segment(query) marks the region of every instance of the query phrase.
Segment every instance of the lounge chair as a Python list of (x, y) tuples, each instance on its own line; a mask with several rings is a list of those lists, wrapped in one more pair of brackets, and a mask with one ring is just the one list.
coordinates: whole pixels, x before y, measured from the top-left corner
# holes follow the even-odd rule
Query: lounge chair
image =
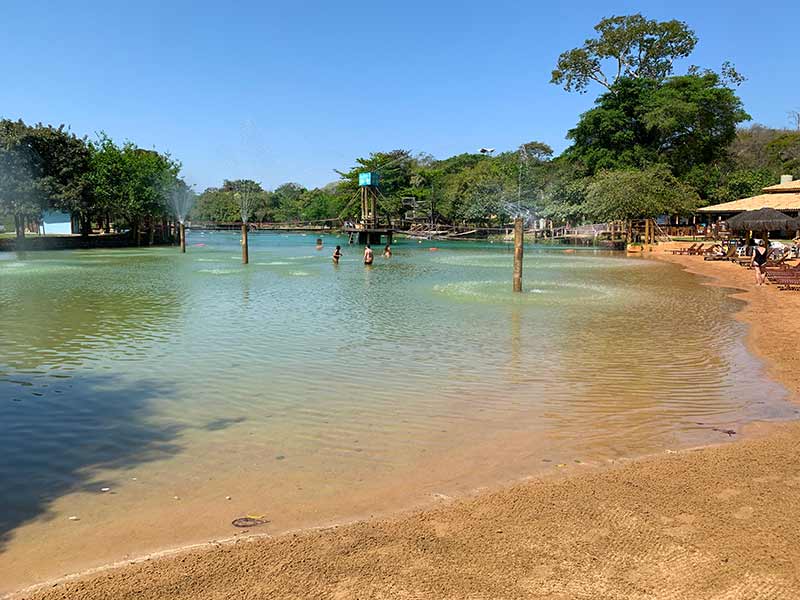
[(696, 248), (697, 244), (693, 243), (692, 245), (688, 247), (671, 250), (671, 251), (673, 255), (682, 254), (688, 254)]
[(729, 245), (727, 250), (724, 254), (718, 255), (708, 254), (704, 256), (704, 260), (709, 261), (721, 261), (730, 260), (736, 257), (737, 246), (733, 245)]
[(691, 250), (687, 253), (690, 255), (699, 255), (703, 253), (704, 251), (705, 244), (701, 244), (692, 250)]
[(766, 264), (765, 263), (765, 268), (770, 269), (770, 268), (775, 269), (782, 269), (785, 264), (788, 257), (788, 253), (786, 253), (778, 259), (769, 258)]

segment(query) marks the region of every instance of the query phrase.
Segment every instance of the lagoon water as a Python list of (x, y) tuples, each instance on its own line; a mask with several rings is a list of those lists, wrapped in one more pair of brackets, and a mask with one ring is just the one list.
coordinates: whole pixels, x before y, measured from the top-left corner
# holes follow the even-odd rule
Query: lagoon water
[[(360, 249), (333, 235), (324, 236), (324, 251), (316, 251), (313, 235), (251, 234), (249, 266), (241, 266), (237, 234), (190, 232), (187, 255), (172, 247), (0, 255), (0, 592), (79, 569), (167, 547), (235, 535), (231, 520), (244, 515), (261, 516), (270, 523), (250, 531), (270, 533), (383, 513), (539, 473), (574, 470), (638, 455), (730, 439), (723, 431), (752, 420), (793, 418), (783, 388), (765, 378), (760, 364), (744, 347), (745, 327), (731, 317), (741, 304), (725, 289), (707, 286), (671, 264), (597, 250), (526, 247), (523, 295), (511, 295), (511, 249), (504, 244), (401, 241), (389, 261), (379, 256), (371, 269), (360, 264)], [(329, 260), (336, 243), (343, 243), (345, 255), (337, 268)]]

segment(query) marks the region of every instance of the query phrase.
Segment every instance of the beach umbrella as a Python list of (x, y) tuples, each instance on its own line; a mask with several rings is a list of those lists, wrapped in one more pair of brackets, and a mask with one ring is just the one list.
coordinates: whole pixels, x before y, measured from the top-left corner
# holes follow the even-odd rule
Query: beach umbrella
[(800, 229), (800, 220), (789, 216), (781, 212), (771, 208), (764, 208), (756, 210), (745, 211), (727, 220), (728, 226), (733, 230), (739, 230), (762, 231), (766, 232), (778, 230), (783, 231), (787, 231)]

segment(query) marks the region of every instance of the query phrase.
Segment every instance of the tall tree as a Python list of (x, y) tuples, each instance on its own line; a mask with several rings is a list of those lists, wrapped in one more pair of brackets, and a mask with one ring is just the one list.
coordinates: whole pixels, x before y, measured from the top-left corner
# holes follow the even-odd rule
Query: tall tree
[(575, 143), (564, 153), (569, 158), (581, 162), (591, 174), (603, 169), (638, 167), (660, 162), (668, 164), (676, 175), (683, 176), (693, 169), (714, 163), (727, 156), (729, 146), (736, 136), (736, 125), (750, 118), (733, 90), (723, 85), (716, 74), (707, 73), (702, 75), (677, 76), (660, 83), (654, 80), (623, 78), (616, 83), (613, 91), (602, 95), (596, 101), (596, 107), (583, 114), (577, 126), (568, 132), (568, 137)]
[(550, 82), (563, 86), (568, 91), (585, 92), (590, 82), (594, 81), (610, 91), (623, 78), (646, 79), (661, 81), (672, 74), (674, 61), (689, 56), (694, 49), (698, 39), (694, 32), (683, 22), (675, 20), (661, 22), (647, 19), (638, 13), (632, 15), (604, 18), (594, 28), (599, 36), (585, 40), (583, 46), (561, 53)]

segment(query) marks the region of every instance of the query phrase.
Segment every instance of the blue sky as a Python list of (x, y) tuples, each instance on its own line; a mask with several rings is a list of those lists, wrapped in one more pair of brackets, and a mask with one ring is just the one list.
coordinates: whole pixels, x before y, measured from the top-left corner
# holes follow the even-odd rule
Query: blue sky
[(586, 95), (570, 94), (549, 83), (551, 69), (561, 51), (580, 45), (601, 17), (642, 11), (648, 18), (685, 20), (701, 38), (689, 62), (714, 69), (730, 59), (749, 79), (738, 91), (754, 121), (777, 127), (788, 126), (788, 110), (800, 110), (800, 75), (797, 62), (800, 3), (793, 1), (547, 2), (462, 1), (278, 2), (137, 1), (133, 2), (6, 0), (2, 1), (0, 116), (68, 125), (81, 136), (103, 130), (116, 140), (129, 139), (143, 147), (169, 151), (184, 164), (184, 176), (201, 190), (226, 178), (252, 177), (270, 188), (290, 180), (312, 187), (337, 179), (333, 169), (346, 169), (371, 151), (404, 148), (442, 158), (488, 145), (502, 151), (532, 140), (544, 141), (560, 152), (567, 144), (564, 135), (600, 91), (594, 86)]

